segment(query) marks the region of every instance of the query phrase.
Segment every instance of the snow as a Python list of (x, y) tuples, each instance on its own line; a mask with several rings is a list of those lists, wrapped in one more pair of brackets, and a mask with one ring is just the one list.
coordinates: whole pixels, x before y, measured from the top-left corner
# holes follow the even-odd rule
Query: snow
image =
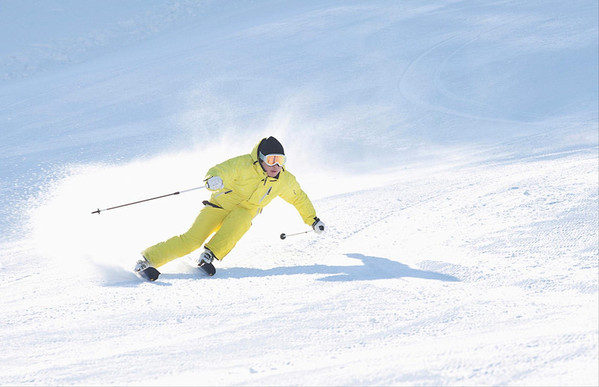
[[(594, 0), (466, 1), (278, 1), (90, 0), (0, 1), (0, 283), (2, 318), (0, 322), (0, 385), (599, 385), (599, 310), (598, 4)], [(211, 278), (203, 277), (183, 258), (165, 265), (157, 283), (142, 282), (130, 271), (143, 248), (186, 230), (209, 194), (203, 189), (94, 215), (91, 211), (201, 186), (205, 171), (218, 162), (249, 151), (261, 137), (276, 135), (285, 145), (289, 167), (309, 194), (328, 230), (321, 236), (309, 232), (282, 240), (278, 236), (307, 230), (294, 209), (280, 199), (269, 205)]]

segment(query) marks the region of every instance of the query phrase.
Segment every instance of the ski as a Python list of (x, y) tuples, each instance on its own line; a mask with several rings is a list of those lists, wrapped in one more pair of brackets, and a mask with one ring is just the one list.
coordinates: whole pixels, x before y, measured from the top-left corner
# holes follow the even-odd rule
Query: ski
[(216, 272), (216, 270), (213, 264), (212, 263), (203, 262), (202, 261), (198, 267), (209, 276), (213, 276)]
[(159, 278), (160, 272), (155, 268), (150, 266), (143, 270), (136, 272), (140, 277), (148, 281), (154, 281)]
[[(141, 278), (145, 280), (153, 282), (153, 281), (157, 280), (161, 273), (157, 269), (150, 266), (142, 270), (136, 271), (134, 272)], [(213, 276), (216, 272), (215, 266), (211, 263), (203, 262), (197, 266), (204, 273), (209, 276)]]

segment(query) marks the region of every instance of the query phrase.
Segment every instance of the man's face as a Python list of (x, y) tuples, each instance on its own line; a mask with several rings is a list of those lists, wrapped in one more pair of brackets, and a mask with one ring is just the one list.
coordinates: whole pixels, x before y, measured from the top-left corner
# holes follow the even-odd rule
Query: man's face
[(277, 164), (273, 165), (275, 166), (271, 166), (267, 165), (264, 161), (261, 161), (261, 164), (264, 169), (269, 177), (276, 177), (280, 172), (282, 168)]

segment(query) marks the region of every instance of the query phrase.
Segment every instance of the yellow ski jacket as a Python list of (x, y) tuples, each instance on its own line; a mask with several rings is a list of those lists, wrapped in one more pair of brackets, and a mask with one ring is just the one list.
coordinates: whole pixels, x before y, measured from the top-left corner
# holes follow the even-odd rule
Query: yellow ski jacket
[(218, 175), (223, 180), (224, 188), (214, 192), (209, 202), (230, 211), (236, 207), (245, 208), (255, 216), (261, 212), (263, 208), (275, 198), (280, 197), (295, 207), (306, 224), (312, 225), (316, 216), (315, 210), (312, 203), (306, 194), (301, 188), (294, 175), (282, 168), (277, 178), (269, 177), (263, 169), (258, 159), (258, 148), (260, 142), (253, 147), (252, 153), (231, 158), (209, 169), (205, 179)]

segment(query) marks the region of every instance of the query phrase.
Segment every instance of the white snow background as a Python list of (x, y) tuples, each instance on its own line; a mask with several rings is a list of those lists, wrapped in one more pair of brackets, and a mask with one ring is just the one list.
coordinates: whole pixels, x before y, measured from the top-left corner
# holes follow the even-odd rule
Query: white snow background
[[(208, 1), (159, 0), (0, 0), (0, 385), (598, 385), (598, 4), (596, 0)], [(165, 265), (157, 283), (142, 282), (130, 271), (143, 248), (186, 230), (209, 195), (204, 189), (94, 215), (90, 211), (200, 186), (207, 168), (232, 156), (248, 153), (259, 138), (276, 135), (285, 145), (289, 165), (329, 229), (322, 237), (311, 232), (281, 240), (278, 235), (308, 230), (292, 207), (280, 199), (268, 207), (211, 278), (203, 277), (183, 259)]]

